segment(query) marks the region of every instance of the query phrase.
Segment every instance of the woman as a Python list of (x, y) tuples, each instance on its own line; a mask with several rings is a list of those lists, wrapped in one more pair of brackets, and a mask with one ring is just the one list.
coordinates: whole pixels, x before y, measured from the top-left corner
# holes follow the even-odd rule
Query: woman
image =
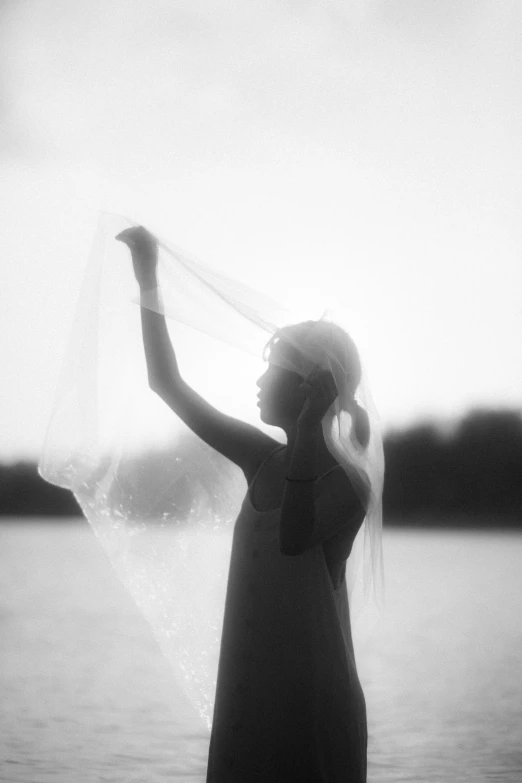
[[(163, 315), (142, 306), (141, 315), (149, 385), (199, 437), (242, 469), (249, 487), (234, 528), (206, 783), (294, 783), (361, 783), (366, 780), (367, 735), (365, 703), (355, 664), (344, 570), (355, 537), (365, 517), (368, 499), (364, 482), (358, 486), (355, 472), (350, 479), (326, 445), (321, 423), (339, 393), (333, 374), (320, 366), (321, 332), (316, 321), (283, 328), (269, 343), (269, 369), (258, 379), (260, 416), (264, 422), (284, 429), (287, 437), (286, 447), (251, 425), (220, 413), (188, 386), (181, 377)], [(159, 285), (156, 276), (157, 246), (152, 236), (142, 226), (123, 231), (116, 237), (130, 247), (137, 282), (149, 301)], [(368, 440), (368, 420), (353, 398), (361, 374), (356, 351), (349, 337), (338, 328), (334, 337), (345, 376), (349, 378), (345, 388), (355, 423), (353, 437), (363, 451)], [(312, 360), (300, 350), (312, 332), (316, 337)]]

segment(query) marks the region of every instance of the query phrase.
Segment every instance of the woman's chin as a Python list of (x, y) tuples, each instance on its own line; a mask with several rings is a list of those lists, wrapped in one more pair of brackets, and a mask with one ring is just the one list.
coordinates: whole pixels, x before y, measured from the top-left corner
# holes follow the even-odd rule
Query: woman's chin
[(259, 412), (260, 418), (264, 423), (271, 424), (275, 424), (273, 415), (271, 415), (270, 411), (265, 408), (261, 406), (260, 407)]
[(285, 428), (285, 422), (271, 411), (263, 407), (261, 407), (259, 411), (261, 421), (266, 424), (276, 427)]

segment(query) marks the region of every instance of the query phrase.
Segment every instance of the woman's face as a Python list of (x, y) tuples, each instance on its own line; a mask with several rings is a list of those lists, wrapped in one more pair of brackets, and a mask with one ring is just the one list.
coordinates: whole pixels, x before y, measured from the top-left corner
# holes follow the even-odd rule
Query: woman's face
[(257, 381), (259, 389), (259, 399), (260, 417), (265, 423), (282, 427), (295, 424), (307, 397), (301, 387), (303, 379), (299, 374), (269, 362), (267, 369)]

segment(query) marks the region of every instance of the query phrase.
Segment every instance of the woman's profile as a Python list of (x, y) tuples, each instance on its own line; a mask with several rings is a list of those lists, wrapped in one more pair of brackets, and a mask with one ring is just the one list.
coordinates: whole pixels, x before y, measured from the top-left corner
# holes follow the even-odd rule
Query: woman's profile
[[(219, 412), (184, 381), (160, 308), (141, 307), (141, 323), (149, 386), (201, 440), (240, 467), (249, 486), (234, 526), (208, 763), (207, 783), (363, 783), (366, 779), (367, 733), (365, 700), (356, 669), (345, 577), (346, 563), (356, 536), (367, 514), (371, 489), (362, 472), (352, 468), (350, 453), (364, 454), (371, 434), (369, 419), (354, 397), (361, 374), (357, 351), (350, 337), (338, 326), (311, 321), (286, 326), (275, 333), (267, 345), (268, 366), (257, 382), (261, 421), (284, 430), (286, 446), (249, 423)], [(155, 238), (141, 226), (123, 230), (116, 238), (129, 247), (141, 294), (149, 300), (157, 294), (157, 246)], [(352, 422), (349, 448), (335, 453), (325, 438), (323, 424), (336, 400), (340, 399)]]

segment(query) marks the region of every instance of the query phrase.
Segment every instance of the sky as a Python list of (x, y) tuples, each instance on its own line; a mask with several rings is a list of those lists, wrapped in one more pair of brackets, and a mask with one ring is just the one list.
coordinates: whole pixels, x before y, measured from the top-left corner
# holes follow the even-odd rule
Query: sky
[(522, 386), (522, 281), (521, 248), (522, 164), (522, 7), (517, 0), (373, 0), (337, 1), (135, 0), (5, 1), (0, 4), (0, 178), (2, 261), (0, 459), (36, 456), (41, 448), (99, 209), (127, 214), (210, 264), (283, 301), (314, 302), (318, 296), (332, 301), (348, 317), (365, 362), (385, 431), (427, 420), (446, 421), (477, 407), (520, 409)]

